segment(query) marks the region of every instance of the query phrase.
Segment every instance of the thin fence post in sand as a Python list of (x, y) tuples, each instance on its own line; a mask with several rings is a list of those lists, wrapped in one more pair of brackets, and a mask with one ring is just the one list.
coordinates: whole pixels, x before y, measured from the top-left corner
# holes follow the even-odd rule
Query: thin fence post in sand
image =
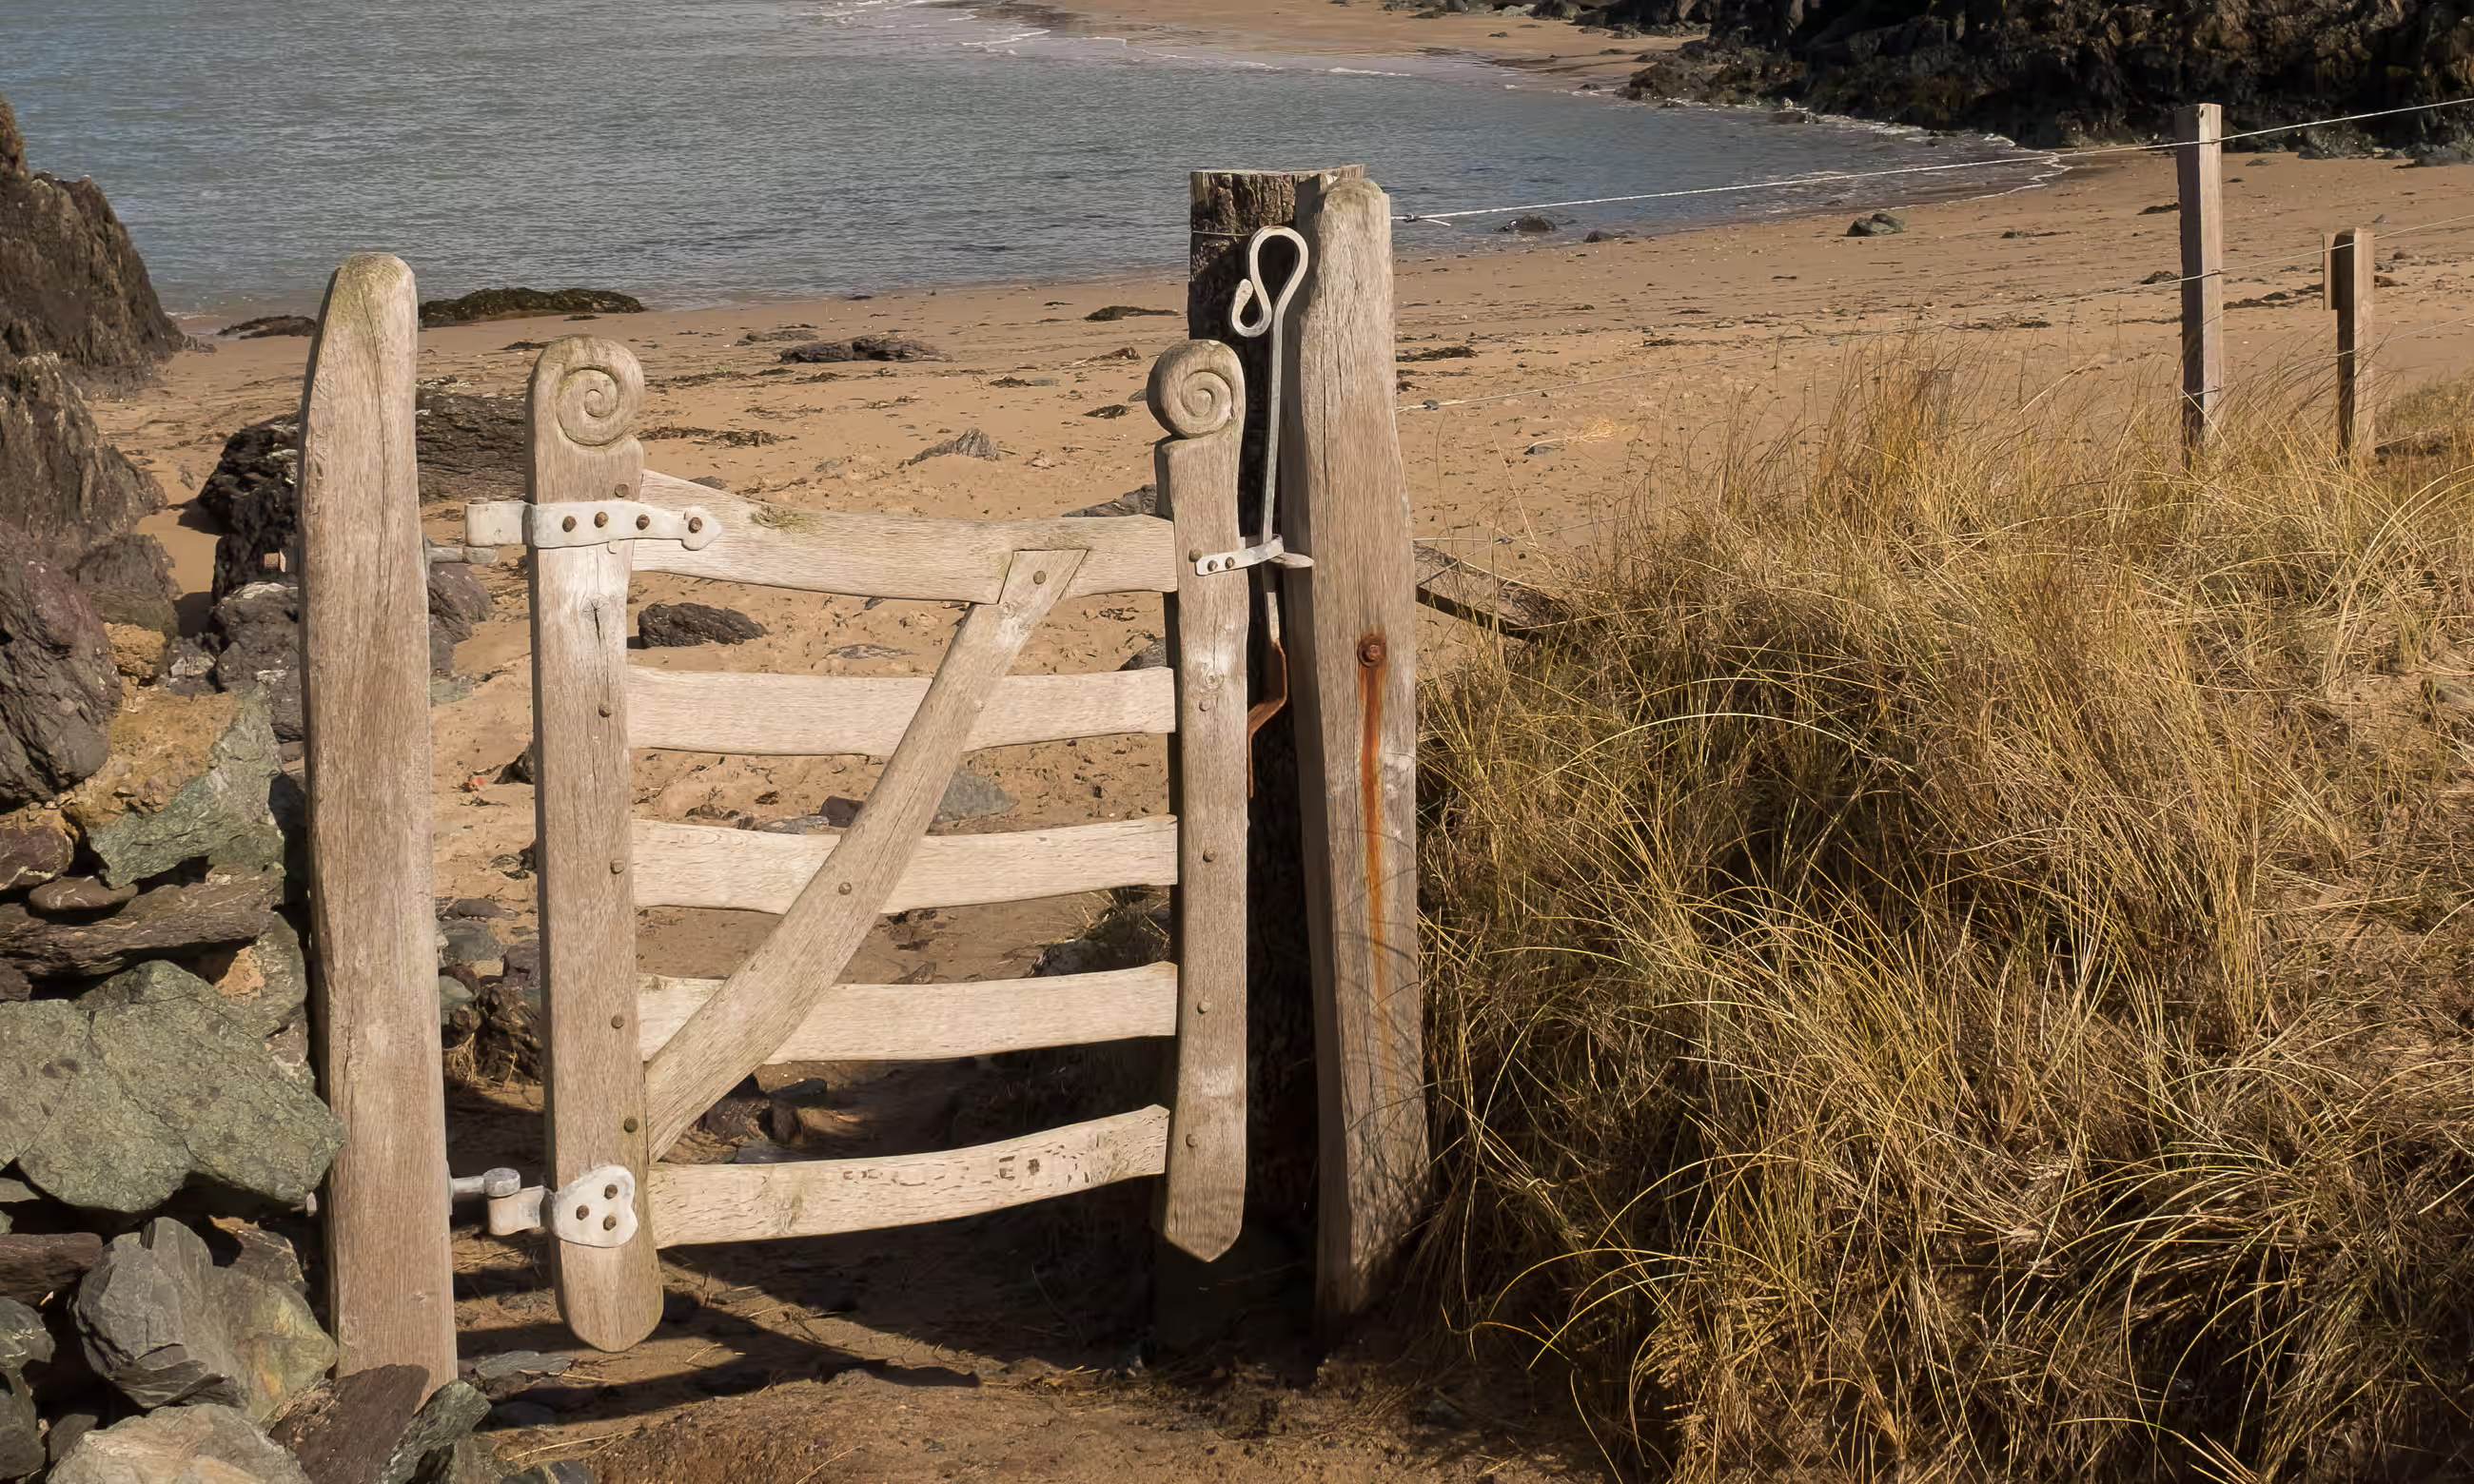
[(338, 1375), (396, 1364), (421, 1367), (433, 1389), (456, 1376), (448, 1157), (436, 994), (426, 567), (422, 539), (415, 449), (416, 299), (412, 271), (394, 256), (362, 253), (347, 259), (331, 279), (304, 385), (299, 482), (303, 546), (304, 755), (322, 1069), (327, 1100), (350, 1133), (329, 1173), (325, 1212)]
[[(660, 1321), (663, 1283), (646, 1202), (648, 1115), (640, 1033), (629, 819), (633, 798), (624, 700), (631, 541), (535, 549), (530, 552), (537, 764), (537, 850), (548, 1050), (546, 1073), (549, 1189), (557, 1190), (589, 1170), (618, 1164), (636, 1175), (638, 1232), (617, 1248), (552, 1241), (561, 1311), (577, 1337), (602, 1350), (623, 1350), (647, 1336)], [(529, 500), (538, 504), (640, 498), (643, 452), (632, 430), (644, 395), (642, 371), (632, 352), (615, 341), (572, 335), (550, 344), (536, 363), (529, 391)]]
[(2213, 103), (2179, 108), (2175, 113), (2180, 243), (2183, 422), (2185, 449), (2195, 453), (2205, 446), (2211, 434), (2223, 384), (2223, 246), (2220, 155), (2221, 107)]
[(2337, 412), (2340, 451), (2348, 456), (2365, 455), (2375, 447), (2376, 437), (2373, 400), (2374, 365), (2371, 357), (2376, 276), (2375, 232), (2368, 227), (2356, 227), (2337, 232), (2330, 241), (2324, 276), (2329, 305), (2337, 316)]
[(1318, 1316), (1327, 1328), (1371, 1303), (1422, 1203), (1429, 1173), (1416, 881), (1417, 601), (1407, 479), (1397, 438), (1390, 198), (1370, 180), (1309, 181), (1299, 189), (1299, 223), (1316, 257), (1298, 315), (1281, 449), (1290, 545), (1315, 563), (1288, 576), (1309, 927), (1316, 989), (1320, 1102)]

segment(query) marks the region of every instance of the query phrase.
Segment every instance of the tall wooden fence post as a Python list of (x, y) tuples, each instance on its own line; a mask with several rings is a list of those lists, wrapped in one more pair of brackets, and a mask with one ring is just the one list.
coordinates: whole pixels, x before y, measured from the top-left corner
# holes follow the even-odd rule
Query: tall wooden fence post
[(2365, 226), (2340, 230), (2331, 241), (2325, 276), (2329, 301), (2337, 316), (2338, 434), (2341, 451), (2349, 456), (2366, 455), (2376, 446), (2375, 422), (2372, 399), (2374, 370), (2369, 349), (2373, 334), (2376, 254), (2373, 229)]
[(2221, 107), (2214, 103), (2181, 107), (2175, 114), (2181, 262), (2183, 427), (2185, 449), (2196, 454), (2209, 441), (2223, 383), (2223, 313), (2221, 175), (2220, 162)]
[(1315, 562), (1284, 579), (1296, 608), (1291, 633), (1309, 928), (1316, 990), (1320, 1103), (1318, 1313), (1327, 1326), (1368, 1306), (1421, 1205), (1429, 1174), (1416, 882), (1417, 607), (1407, 480), (1397, 439), (1390, 199), (1371, 180), (1309, 180), (1299, 189), (1299, 226), (1315, 253), (1294, 338), (1281, 453), (1290, 545)]
[(328, 1178), (326, 1225), (339, 1375), (398, 1363), (422, 1367), (433, 1387), (455, 1377), (449, 1175), (436, 991), (426, 570), (421, 533), (415, 448), (416, 296), (409, 267), (388, 254), (352, 256), (331, 279), (304, 387), (299, 485), (303, 551), (303, 690), (314, 946), (319, 972), (321, 1052), (327, 1097), (349, 1133)]

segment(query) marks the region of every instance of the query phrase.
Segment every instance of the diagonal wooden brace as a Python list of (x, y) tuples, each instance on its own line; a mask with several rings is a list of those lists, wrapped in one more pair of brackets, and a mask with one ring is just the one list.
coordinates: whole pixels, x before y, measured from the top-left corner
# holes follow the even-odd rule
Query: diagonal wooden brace
[(651, 1060), (646, 1068), (651, 1150), (657, 1158), (713, 1103), (769, 1059), (838, 980), (910, 859), (966, 748), (974, 721), (999, 682), (1071, 583), (1085, 554), (1078, 550), (1014, 552), (998, 601), (972, 609), (857, 821), (769, 937)]

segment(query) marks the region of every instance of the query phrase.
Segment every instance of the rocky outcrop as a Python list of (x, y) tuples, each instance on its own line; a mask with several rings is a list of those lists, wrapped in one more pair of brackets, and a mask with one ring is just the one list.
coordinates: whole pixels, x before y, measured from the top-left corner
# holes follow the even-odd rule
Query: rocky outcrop
[(0, 355), (0, 546), (14, 557), (43, 561), (70, 574), (108, 621), (136, 624), (166, 633), (172, 628), (172, 586), (168, 560), (154, 538), (132, 533), (134, 523), (162, 504), (156, 482), (103, 440), (60, 359), (49, 354), (21, 359)]
[(159, 305), (141, 259), (100, 188), (91, 180), (67, 181), (28, 168), (25, 145), (7, 101), (0, 99), (0, 355), (55, 354), (81, 368), (107, 370), (146, 366), (181, 348), (183, 337)]
[[(1638, 24), (1706, 19), (1712, 34), (1636, 74), (1633, 94), (1723, 102), (1793, 101), (1828, 111), (1931, 127), (1987, 129), (2036, 146), (2170, 133), (2172, 108), (2191, 102), (2223, 103), (2230, 132), (2459, 98), (2474, 91), (2474, 18), (2461, 4), (2385, 0), (1622, 0), (1591, 17)], [(2370, 138), (2429, 147), (2474, 137), (2474, 115), (2456, 109), (2365, 123)], [(2315, 142), (2336, 148), (2366, 137), (2338, 131)]]
[(69, 577), (55, 564), (12, 557), (0, 560), (0, 808), (47, 799), (95, 774), (109, 755), (108, 727), (120, 700), (120, 681), (102, 619)]
[[(287, 415), (248, 425), (230, 436), (217, 465), (198, 491), (197, 503), (227, 529), (218, 541), (213, 594), (218, 598), (267, 577), (266, 556), (282, 552), (291, 570), (299, 571), (298, 419)], [(424, 390), (417, 399), (416, 437), (421, 496), (424, 504), (523, 499), (527, 454), (525, 408), (521, 397), (471, 395)]]
[(764, 626), (739, 610), (693, 603), (645, 605), (639, 616), (639, 634), (645, 647), (690, 647), (708, 643), (740, 644), (766, 634)]

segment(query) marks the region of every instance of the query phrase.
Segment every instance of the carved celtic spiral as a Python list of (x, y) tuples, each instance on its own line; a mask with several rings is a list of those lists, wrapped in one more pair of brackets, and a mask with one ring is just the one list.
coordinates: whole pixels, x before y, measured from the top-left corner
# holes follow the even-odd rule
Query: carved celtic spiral
[(641, 366), (631, 351), (617, 342), (595, 337), (571, 337), (553, 344), (537, 364), (534, 380), (535, 416), (544, 410), (545, 394), (560, 433), (569, 441), (583, 447), (605, 447), (628, 436), (643, 404), (643, 381)]
[(1179, 438), (1197, 438), (1215, 433), (1242, 418), (1244, 406), (1243, 373), (1235, 350), (1219, 341), (1189, 340), (1162, 354), (1153, 366), (1147, 395), (1152, 415), (1164, 428)]

